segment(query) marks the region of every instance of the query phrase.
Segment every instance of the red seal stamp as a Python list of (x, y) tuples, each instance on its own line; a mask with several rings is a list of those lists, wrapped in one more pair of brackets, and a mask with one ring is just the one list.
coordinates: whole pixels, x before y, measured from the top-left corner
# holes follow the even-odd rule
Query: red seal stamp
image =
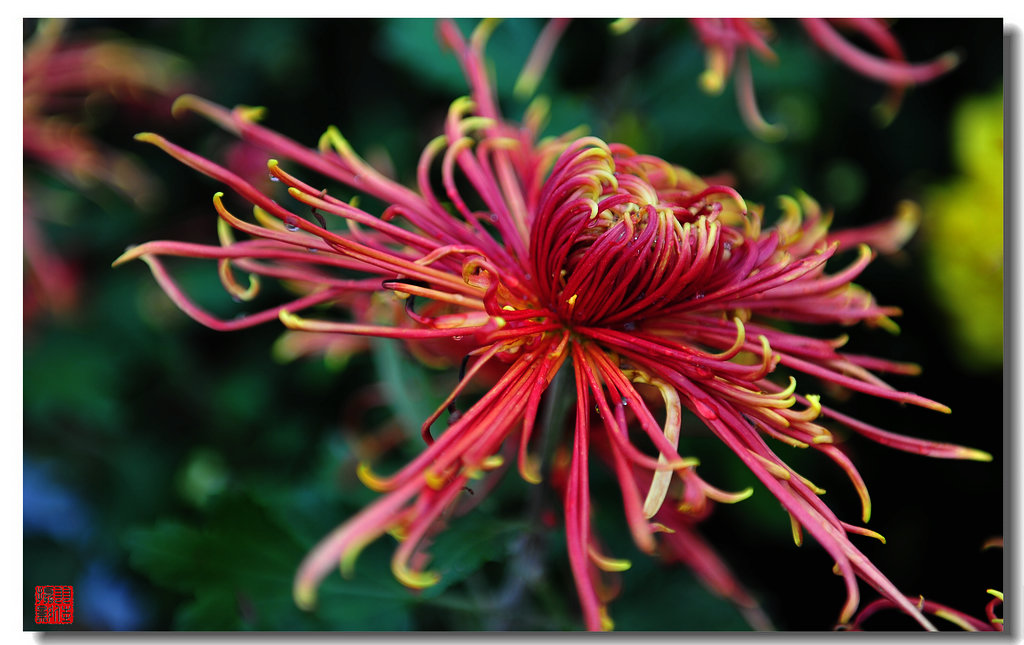
[(73, 586), (68, 585), (58, 586), (49, 585), (35, 587), (35, 624), (73, 624), (74, 602)]

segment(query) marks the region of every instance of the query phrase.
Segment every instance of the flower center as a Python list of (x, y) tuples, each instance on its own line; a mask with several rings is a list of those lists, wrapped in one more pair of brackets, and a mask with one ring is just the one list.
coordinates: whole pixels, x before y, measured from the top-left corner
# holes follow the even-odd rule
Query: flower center
[(621, 326), (666, 313), (669, 309), (702, 297), (717, 267), (729, 258), (733, 243), (718, 220), (724, 204), (706, 199), (708, 195), (718, 191), (657, 158), (637, 155), (624, 146), (610, 145), (591, 137), (578, 142), (562, 153), (544, 187), (536, 219), (531, 232), (531, 260), (542, 300), (565, 326)]

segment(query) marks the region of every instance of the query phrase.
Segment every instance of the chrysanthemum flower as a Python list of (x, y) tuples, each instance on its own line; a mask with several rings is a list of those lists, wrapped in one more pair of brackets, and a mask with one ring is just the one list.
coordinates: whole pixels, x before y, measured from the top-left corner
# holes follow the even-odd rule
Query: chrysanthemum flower
[[(157, 240), (129, 249), (114, 265), (141, 258), (180, 308), (209, 327), (227, 331), (278, 319), (290, 330), (446, 342), (466, 356), (464, 377), (422, 428), (426, 449), (395, 473), (382, 476), (363, 463), (358, 477), (382, 496), (323, 539), (298, 568), (294, 592), (299, 606), (312, 606), (319, 582), (337, 566), (349, 574), (361, 549), (387, 532), (399, 540), (391, 566), (398, 580), (415, 590), (438, 582), (427, 548), (469, 482), (514, 462), (522, 479), (539, 484), (545, 475), (562, 496), (569, 560), (588, 630), (612, 627), (606, 604), (612, 594), (600, 574), (628, 569), (628, 563), (605, 552), (591, 525), (590, 475), (598, 459), (608, 464), (620, 484), (623, 513), (639, 550), (689, 562), (705, 582), (743, 606), (754, 604), (692, 528), (714, 502), (737, 503), (753, 491), (723, 492), (697, 474), (697, 459), (678, 450), (683, 416), (696, 417), (739, 458), (790, 515), (797, 543), (806, 531), (830, 553), (849, 593), (840, 622), (855, 616), (861, 579), (928, 628), (928, 619), (851, 543), (850, 534), (881, 536), (837, 517), (820, 497), (823, 491), (788, 466), (768, 441), (820, 452), (846, 472), (863, 502), (862, 522), (871, 514), (869, 494), (857, 470), (819, 419), (826, 416), (884, 445), (935, 457), (989, 460), (981, 451), (892, 434), (826, 407), (810, 389), (824, 382), (892, 401), (949, 413), (945, 405), (888, 386), (875, 372), (914, 374), (918, 367), (842, 351), (847, 339), (820, 339), (796, 331), (815, 324), (894, 326), (895, 308), (880, 305), (853, 281), (875, 256), (868, 243), (906, 235), (910, 215), (867, 230), (830, 234), (828, 216), (806, 195), (781, 200), (783, 215), (774, 226), (765, 226), (761, 208), (749, 205), (730, 186), (710, 184), (679, 166), (597, 138), (570, 135), (538, 140), (543, 114), (535, 106), (518, 125), (502, 118), (484, 67), (483, 48), (494, 23), (485, 20), (467, 42), (452, 22), (440, 23), (441, 39), (456, 52), (472, 93), (451, 103), (442, 134), (425, 146), (414, 189), (388, 179), (360, 159), (337, 130), (329, 128), (314, 151), (256, 124), (258, 108), (226, 109), (190, 95), (178, 100), (177, 111), (192, 110), (278, 156), (267, 167), (294, 202), (280, 203), (225, 168), (152, 133), (137, 136), (225, 185), (253, 206), (254, 222), (237, 216), (217, 192), (221, 246)], [(163, 265), (162, 255), (216, 259), (225, 288), (240, 301), (254, 298), (262, 277), (284, 281), (297, 293), (292, 301), (228, 321), (213, 317), (190, 300)], [(559, 370), (570, 370), (575, 384), (575, 414), (571, 434), (546, 462), (538, 449), (542, 400)], [(354, 309), (349, 320), (328, 320), (311, 308), (371, 293), (406, 305), (400, 317), (376, 318)], [(387, 203), (379, 217), (341, 200), (285, 164), (304, 168)], [(497, 376), (476, 403), (434, 428), (456, 397), (497, 366)], [(846, 247), (856, 250), (852, 263), (827, 273), (825, 266)], [(237, 282), (235, 268), (251, 274), (247, 287)], [(252, 238), (235, 241), (233, 229)]]
[[(868, 18), (834, 19), (807, 18), (799, 21), (817, 46), (859, 74), (885, 84), (891, 89), (888, 97), (879, 107), (878, 113), (881, 121), (886, 124), (895, 116), (907, 87), (928, 82), (946, 73), (958, 64), (959, 57), (952, 51), (926, 63), (908, 63), (898, 40), (894, 37), (885, 20)], [(784, 136), (784, 128), (777, 124), (770, 124), (763, 118), (757, 104), (750, 64), (751, 53), (768, 62), (777, 62), (777, 56), (768, 43), (774, 33), (771, 22), (763, 19), (729, 18), (703, 18), (690, 20), (706, 52), (707, 68), (700, 78), (701, 88), (714, 95), (722, 92), (730, 76), (735, 77), (737, 101), (741, 116), (751, 131), (763, 138), (773, 140)], [(837, 29), (849, 31), (870, 43), (878, 50), (877, 54), (866, 51), (845, 38)]]

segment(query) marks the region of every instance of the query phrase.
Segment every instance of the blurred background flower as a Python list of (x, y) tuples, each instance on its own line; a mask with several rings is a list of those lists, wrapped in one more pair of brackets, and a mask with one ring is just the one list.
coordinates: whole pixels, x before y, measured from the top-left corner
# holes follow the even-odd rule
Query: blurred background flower
[(26, 271), (24, 313), (27, 322), (40, 309), (67, 316), (79, 301), (77, 260), (74, 247), (55, 248), (43, 230), (44, 225), (74, 227), (72, 210), (57, 190), (39, 184), (51, 177), (57, 178), (72, 190), (95, 199), (105, 199), (104, 188), (144, 209), (153, 206), (161, 187), (134, 157), (119, 146), (102, 140), (102, 126), (115, 119), (138, 119), (137, 123), (163, 117), (174, 96), (185, 89), (184, 61), (168, 52), (129, 41), (109, 32), (66, 38), (67, 20), (38, 20), (25, 46), (23, 73), (23, 148), (27, 167), (23, 189), (24, 215), (24, 248)]
[[(109, 121), (92, 135), (105, 144), (133, 152), (175, 198), (144, 219), (128, 200), (90, 197), (50, 179), (31, 191), (69, 222), (42, 226), (58, 253), (76, 256), (83, 296), (74, 319), (39, 318), (24, 340), (24, 594), (38, 584), (76, 584), (77, 629), (482, 629), (498, 607), (515, 607), (512, 629), (580, 628), (559, 532), (521, 525), (527, 484), (503, 486), (454, 524), (434, 551), (435, 564), (453, 571), (440, 586), (412, 595), (386, 574), (392, 547), (383, 540), (364, 551), (354, 580), (325, 582), (316, 613), (300, 612), (291, 601), (291, 576), (316, 539), (375, 496), (354, 478), (357, 461), (385, 453), (398, 465), (418, 439), (418, 426), (453, 387), (458, 370), (425, 368), (389, 341), (372, 341), (372, 353), (355, 346), (322, 350), (295, 338), (271, 352), (282, 331), (271, 325), (224, 336), (194, 324), (170, 304), (146, 271), (113, 271), (108, 267), (127, 245), (158, 237), (217, 242), (209, 203), (216, 186), (130, 139), (136, 131), (158, 129), (134, 118)], [(551, 134), (588, 122), (594, 132), (709, 175), (728, 170), (745, 198), (763, 203), (801, 188), (835, 211), (837, 229), (880, 220), (903, 198), (923, 200), (928, 188), (957, 175), (950, 125), (963, 99), (990, 91), (1002, 75), (1001, 20), (900, 20), (891, 27), (911, 61), (955, 48), (964, 54), (961, 65), (941, 79), (906, 94), (898, 119), (881, 130), (866, 116), (878, 98), (878, 83), (857, 77), (817, 51), (796, 23), (776, 20), (778, 67), (751, 61), (766, 121), (787, 123), (788, 137), (777, 145), (755, 140), (737, 115), (694, 88), (706, 62), (687, 22), (675, 20), (642, 21), (607, 48), (609, 21), (577, 20), (566, 29), (537, 91), (552, 102)], [(177, 54), (203, 72), (193, 91), (224, 104), (265, 105), (268, 124), (312, 145), (328, 123), (340, 126), (357, 150), (385, 149), (395, 168), (407, 174), (464, 84), (455, 59), (439, 50), (432, 20), (90, 20), (70, 23), (68, 37), (101, 29)], [(988, 588), (1002, 588), (1002, 553), (979, 546), (1003, 530), (1001, 465), (931, 461), (859, 442), (847, 445), (873, 491), (903, 491), (875, 500), (871, 525), (889, 540), (862, 548), (903, 590), (967, 612), (986, 604)], [(918, 432), (914, 412), (857, 398), (859, 415), (881, 426), (1001, 454), (1002, 375), (997, 368), (968, 374), (957, 358), (941, 298), (932, 295), (921, 235), (897, 255), (875, 261), (860, 279), (884, 303), (903, 307), (900, 337), (869, 331), (858, 336), (865, 352), (923, 364), (923, 375), (901, 383), (953, 408)], [(704, 533), (779, 629), (828, 629), (845, 594), (821, 553), (795, 554), (788, 521), (769, 495), (755, 493), (738, 512), (723, 506), (703, 524)], [(748, 624), (733, 605), (708, 593), (687, 570), (637, 557), (615, 605), (617, 629), (746, 629)], [(489, 46), (503, 102), (519, 117), (513, 82), (544, 22), (513, 19), (496, 32)], [(683, 434), (687, 449), (734, 491), (756, 483), (711, 437)], [(182, 264), (175, 272), (210, 310), (230, 317), (236, 308), (208, 267)], [(842, 515), (856, 516), (859, 502), (834, 469), (793, 455), (793, 467), (826, 489)], [(231, 137), (189, 119), (159, 126), (195, 151), (221, 150)], [(630, 554), (630, 538), (614, 509), (594, 522), (612, 552)], [(74, 538), (42, 528), (59, 516), (78, 517)], [(509, 562), (540, 567), (523, 588), (514, 587)], [(913, 627), (898, 612), (879, 612), (869, 627)], [(816, 592), (771, 593), (783, 580), (807, 580)], [(614, 481), (594, 479), (594, 495), (616, 496)], [(27, 43), (38, 26), (30, 19), (23, 26)], [(276, 362), (312, 352), (315, 359)], [(930, 232), (927, 201), (921, 229)], [(29, 605), (24, 627), (35, 629)], [(422, 391), (422, 399), (394, 395)]]
[(974, 372), (998, 370), (1002, 367), (1003, 344), (1003, 92), (1001, 88), (987, 93), (965, 98), (958, 105), (950, 129), (956, 173), (927, 189), (925, 201), (926, 216), (923, 231), (930, 287), (946, 316), (945, 328), (950, 336), (958, 359)]
[[(960, 58), (950, 51), (929, 63), (908, 63), (896, 35), (891, 32), (887, 21), (873, 18), (833, 19), (808, 18), (799, 20), (807, 34), (818, 47), (855, 72), (889, 86), (889, 97), (876, 107), (876, 115), (881, 123), (887, 124), (895, 117), (905, 91), (910, 86), (931, 81), (941, 76), (956, 66)], [(778, 56), (769, 44), (775, 34), (772, 23), (764, 19), (734, 18), (702, 18), (690, 20), (706, 53), (708, 67), (699, 78), (701, 89), (712, 95), (720, 94), (731, 78), (734, 85), (739, 113), (753, 134), (766, 141), (776, 141), (785, 137), (786, 125), (766, 121), (758, 108), (754, 81), (750, 66), (750, 54), (774, 65), (779, 65)], [(864, 49), (840, 32), (849, 32), (869, 45), (871, 49)]]

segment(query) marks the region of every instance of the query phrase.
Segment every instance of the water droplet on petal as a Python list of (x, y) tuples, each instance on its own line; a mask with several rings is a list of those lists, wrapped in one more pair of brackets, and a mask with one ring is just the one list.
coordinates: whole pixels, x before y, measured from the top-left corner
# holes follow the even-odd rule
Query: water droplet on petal
[(621, 402), (622, 406), (628, 406), (629, 404), (628, 400), (627, 398), (623, 396), (621, 399)]
[(636, 330), (637, 326), (635, 322), (631, 321), (629, 321), (623, 324), (623, 330), (628, 331), (632, 331)]
[(694, 299), (702, 299), (705, 297), (705, 293), (703, 292), (698, 292), (698, 293), (694, 295)]
[(278, 177), (272, 174), (270, 174), (269, 177), (270, 181), (277, 182), (281, 181), (280, 180)]
[(457, 341), (461, 341), (463, 338), (463, 336), (454, 336), (453, 335), (452, 340)]

